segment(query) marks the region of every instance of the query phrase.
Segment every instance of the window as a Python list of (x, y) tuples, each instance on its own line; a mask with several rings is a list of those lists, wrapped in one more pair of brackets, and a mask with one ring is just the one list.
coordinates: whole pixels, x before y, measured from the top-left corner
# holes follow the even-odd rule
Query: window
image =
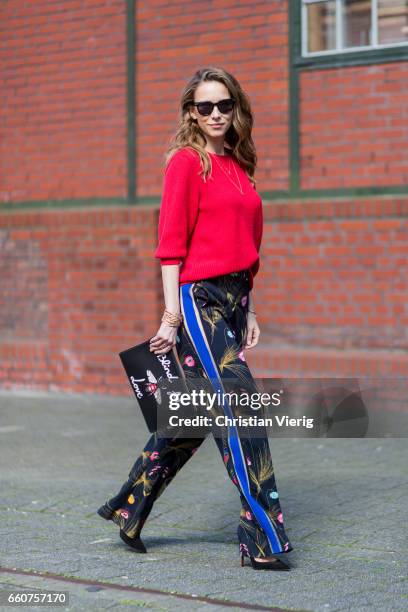
[(317, 55), (324, 55), (342, 52), (408, 45), (408, 0), (302, 0), (302, 56), (307, 57)]

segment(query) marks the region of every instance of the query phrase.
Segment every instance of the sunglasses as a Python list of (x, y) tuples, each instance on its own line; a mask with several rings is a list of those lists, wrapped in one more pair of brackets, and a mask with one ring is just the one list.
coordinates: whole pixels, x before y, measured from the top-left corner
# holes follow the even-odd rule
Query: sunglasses
[(228, 98), (215, 103), (208, 101), (204, 101), (192, 104), (196, 106), (198, 111), (200, 115), (206, 116), (210, 115), (213, 111), (214, 107), (217, 106), (218, 110), (223, 114), (230, 112), (233, 108), (235, 104), (235, 99), (231, 98)]

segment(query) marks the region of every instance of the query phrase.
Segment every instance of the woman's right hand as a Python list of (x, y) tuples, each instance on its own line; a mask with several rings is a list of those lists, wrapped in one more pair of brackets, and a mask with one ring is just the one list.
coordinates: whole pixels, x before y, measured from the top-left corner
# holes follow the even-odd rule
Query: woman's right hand
[(178, 327), (174, 327), (162, 322), (159, 329), (156, 334), (150, 340), (150, 350), (157, 355), (166, 353), (171, 350), (174, 345), (175, 347)]

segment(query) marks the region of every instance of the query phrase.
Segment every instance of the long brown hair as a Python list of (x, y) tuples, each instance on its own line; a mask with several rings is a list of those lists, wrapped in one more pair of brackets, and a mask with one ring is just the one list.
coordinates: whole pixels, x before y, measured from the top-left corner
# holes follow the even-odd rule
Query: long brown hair
[(253, 117), (249, 99), (234, 76), (221, 68), (210, 66), (198, 70), (189, 81), (182, 92), (179, 109), (179, 125), (171, 140), (165, 156), (165, 165), (177, 151), (184, 147), (189, 147), (195, 150), (200, 157), (202, 169), (201, 175), (205, 181), (211, 170), (211, 159), (207, 152), (204, 148), (206, 144), (205, 136), (195, 119), (190, 115), (189, 110), (194, 101), (195, 90), (202, 81), (217, 81), (224, 84), (227, 88), (231, 97), (236, 100), (233, 110), (232, 122), (225, 135), (225, 147), (243, 168), (255, 188), (256, 182), (254, 176), (257, 160), (256, 150), (251, 135), (253, 124)]

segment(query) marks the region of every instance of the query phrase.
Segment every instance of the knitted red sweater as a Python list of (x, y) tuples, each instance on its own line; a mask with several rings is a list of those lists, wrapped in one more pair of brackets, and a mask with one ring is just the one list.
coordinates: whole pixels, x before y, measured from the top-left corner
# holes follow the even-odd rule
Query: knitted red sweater
[[(161, 265), (180, 264), (179, 284), (183, 284), (246, 269), (250, 269), (250, 288), (253, 288), (253, 280), (260, 266), (259, 253), (263, 230), (262, 200), (243, 169), (229, 154), (224, 156), (210, 153), (212, 165), (212, 177), (207, 177), (206, 183), (199, 175), (201, 168), (199, 155), (192, 149), (185, 147), (176, 152), (170, 160), (166, 168), (163, 181), (163, 190), (158, 227), (159, 242), (153, 256), (161, 260)], [(242, 187), (243, 195), (239, 190), (239, 181)]]

